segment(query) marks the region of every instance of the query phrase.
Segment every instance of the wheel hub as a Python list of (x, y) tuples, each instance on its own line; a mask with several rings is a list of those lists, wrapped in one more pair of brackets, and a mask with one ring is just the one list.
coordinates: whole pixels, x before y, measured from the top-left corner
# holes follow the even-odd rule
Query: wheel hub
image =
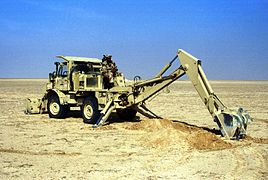
[(58, 103), (54, 102), (50, 104), (50, 111), (53, 115), (57, 115), (59, 113), (60, 109), (60, 107)]
[(90, 119), (91, 118), (93, 114), (93, 110), (91, 106), (90, 105), (86, 105), (84, 108), (84, 114), (87, 119)]

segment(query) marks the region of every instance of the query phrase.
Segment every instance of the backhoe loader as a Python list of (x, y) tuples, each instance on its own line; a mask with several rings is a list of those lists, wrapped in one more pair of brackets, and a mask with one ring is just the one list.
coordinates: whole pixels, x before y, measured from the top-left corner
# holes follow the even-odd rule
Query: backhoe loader
[[(247, 126), (252, 120), (247, 111), (242, 108), (238, 108), (238, 110), (232, 110), (227, 107), (223, 103), (214, 92), (206, 77), (201, 65), (201, 61), (180, 48), (175, 57), (156, 75), (152, 79), (146, 80), (141, 80), (139, 76), (136, 76), (131, 84), (127, 84), (122, 73), (119, 73), (115, 63), (111, 60), (111, 56), (106, 56), (102, 59), (67, 56), (57, 56), (65, 61), (63, 62), (55, 62), (56, 70), (49, 74), (49, 81), (46, 86), (46, 90), (42, 98), (28, 98), (25, 111), (27, 114), (42, 113), (48, 112), (50, 118), (64, 118), (71, 107), (76, 107), (80, 108), (84, 122), (93, 124), (94, 129), (104, 124), (112, 112), (117, 112), (119, 117), (131, 119), (135, 117), (137, 112), (151, 118), (160, 118), (145, 106), (145, 102), (152, 97), (175, 81), (185, 75), (187, 75), (207, 108), (213, 119), (217, 124), (223, 136), (227, 139), (238, 139), (243, 137), (246, 133)], [(178, 68), (169, 74), (165, 75), (177, 59), (179, 60), (178, 64)]]

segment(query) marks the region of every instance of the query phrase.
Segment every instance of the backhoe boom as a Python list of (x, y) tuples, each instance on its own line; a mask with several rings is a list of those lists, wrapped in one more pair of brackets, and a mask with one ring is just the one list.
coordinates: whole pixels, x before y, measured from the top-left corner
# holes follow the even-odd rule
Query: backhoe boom
[[(251, 120), (249, 114), (243, 108), (239, 108), (237, 111), (231, 110), (224, 105), (224, 104), (217, 96), (214, 92), (201, 66), (201, 61), (196, 58), (185, 51), (181, 49), (179, 49), (177, 54), (173, 60), (169, 63), (152, 79), (139, 82), (134, 84), (134, 91), (136, 94), (134, 104), (144, 104), (147, 99), (148, 99), (181, 77), (186, 74), (192, 83), (209, 112), (219, 127), (223, 136), (225, 136), (227, 139), (238, 138), (246, 134), (247, 125)], [(173, 63), (177, 58), (180, 60), (180, 66), (169, 75), (163, 76), (166, 71), (171, 67)]]
[(201, 66), (201, 61), (191, 55), (183, 50), (179, 49), (178, 52), (178, 56), (180, 60), (182, 66), (195, 88), (214, 120), (218, 125), (221, 131), (222, 135), (229, 139), (234, 138), (238, 138), (246, 134), (247, 125), (251, 120), (249, 114), (242, 108), (240, 108), (236, 111), (228, 109), (218, 97), (217, 97), (209, 83), (203, 70)]

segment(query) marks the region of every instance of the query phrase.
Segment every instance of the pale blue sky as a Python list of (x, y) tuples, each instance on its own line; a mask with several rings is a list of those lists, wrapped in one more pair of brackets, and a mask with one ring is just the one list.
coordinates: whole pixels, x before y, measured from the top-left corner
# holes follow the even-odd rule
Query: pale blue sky
[(0, 0), (0, 7), (0, 78), (46, 78), (49, 72), (54, 70), (55, 55), (70, 55), (101, 58), (103, 54), (112, 54), (117, 63), (120, 70), (126, 75), (128, 79), (132, 79), (136, 74), (148, 79), (156, 74), (162, 67), (166, 63), (174, 57), (178, 48), (184, 49), (202, 60), (203, 67), (209, 79), (219, 79), (268, 80), (268, 0), (226, 0), (222, 1), (206, 0), (191, 1), (153, 0), (102, 0), (98, 1), (76, 0)]

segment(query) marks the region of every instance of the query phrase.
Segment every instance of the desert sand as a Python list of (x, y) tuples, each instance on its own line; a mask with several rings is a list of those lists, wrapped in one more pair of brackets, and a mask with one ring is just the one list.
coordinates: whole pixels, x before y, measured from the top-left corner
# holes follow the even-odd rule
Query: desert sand
[(225, 140), (219, 134), (217, 125), (213, 121), (194, 88), (189, 81), (176, 82), (169, 87), (170, 92), (164, 90), (146, 104), (149, 108), (164, 119), (147, 119), (139, 114), (135, 121), (122, 121), (114, 114), (108, 124), (95, 130), (89, 125), (83, 123), (79, 113), (70, 114), (66, 119), (49, 119), (48, 114), (30, 115), (24, 115), (25, 99), (29, 97), (41, 97), (46, 80), (38, 79), (0, 79), (0, 175), (0, 179), (268, 179), (268, 81), (210, 81), (216, 93), (229, 108), (245, 107), (254, 119), (253, 123), (248, 126), (248, 134), (246, 138), (238, 141), (232, 140)]

